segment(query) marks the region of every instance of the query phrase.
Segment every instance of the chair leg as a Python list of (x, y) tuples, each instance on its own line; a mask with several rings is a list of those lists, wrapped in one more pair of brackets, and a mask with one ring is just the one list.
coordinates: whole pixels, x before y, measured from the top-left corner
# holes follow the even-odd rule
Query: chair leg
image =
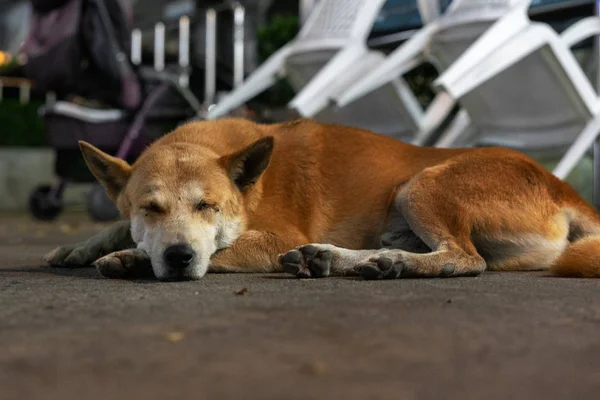
[(456, 102), (447, 92), (441, 91), (436, 96), (427, 109), (420, 123), (420, 130), (414, 138), (411, 143), (418, 146), (424, 146), (432, 137), (435, 131), (443, 122), (452, 110)]
[(594, 143), (593, 154), (593, 203), (596, 209), (600, 211), (600, 138), (597, 137)]
[(560, 179), (565, 179), (584, 155), (586, 151), (590, 148), (600, 133), (600, 115), (589, 122), (571, 146), (555, 168), (553, 174)]
[(449, 126), (438, 140), (434, 145), (434, 147), (443, 148), (448, 148), (453, 146), (457, 139), (461, 137), (470, 124), (470, 119), (466, 111), (461, 109), (455, 117)]

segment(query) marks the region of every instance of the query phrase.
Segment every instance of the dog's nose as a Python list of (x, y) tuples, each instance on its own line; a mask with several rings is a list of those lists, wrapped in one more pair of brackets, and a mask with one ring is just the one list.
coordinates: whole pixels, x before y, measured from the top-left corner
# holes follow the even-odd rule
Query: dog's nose
[(164, 252), (164, 257), (165, 261), (169, 267), (176, 268), (184, 268), (190, 265), (193, 260), (195, 256), (195, 252), (189, 245), (185, 244), (178, 244), (168, 247)]

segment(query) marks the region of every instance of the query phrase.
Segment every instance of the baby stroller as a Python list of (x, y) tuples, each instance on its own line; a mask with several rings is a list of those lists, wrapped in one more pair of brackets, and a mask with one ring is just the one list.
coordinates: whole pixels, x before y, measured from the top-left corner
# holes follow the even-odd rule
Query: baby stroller
[(155, 32), (155, 53), (159, 42), (161, 54), (155, 54), (155, 68), (141, 67), (141, 33), (132, 36), (132, 0), (31, 0), (33, 7), (32, 24), (23, 48), (27, 61), (24, 67), (25, 75), (34, 81), (36, 89), (46, 94), (46, 105), (41, 108), (48, 141), (55, 150), (55, 174), (59, 177), (53, 185), (40, 185), (30, 195), (29, 207), (33, 216), (40, 220), (52, 220), (60, 214), (63, 208), (63, 194), (69, 182), (94, 182), (87, 196), (86, 205), (89, 214), (94, 220), (105, 221), (118, 218), (117, 208), (85, 166), (78, 147), (78, 140), (84, 140), (105, 151), (132, 163), (148, 144), (183, 121), (197, 114), (201, 105), (187, 87), (189, 79), (189, 54), (182, 56), (181, 51), (189, 52), (189, 24), (179, 24), (188, 31), (179, 34), (185, 36), (184, 49), (180, 48), (180, 63), (174, 68), (164, 66), (164, 26)]

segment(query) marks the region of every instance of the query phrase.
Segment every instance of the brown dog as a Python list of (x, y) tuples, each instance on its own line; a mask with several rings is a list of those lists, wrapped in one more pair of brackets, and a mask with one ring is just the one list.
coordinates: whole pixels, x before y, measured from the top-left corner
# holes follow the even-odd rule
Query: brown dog
[(45, 257), (54, 265), (94, 263), (104, 276), (118, 277), (134, 275), (151, 268), (158, 279), (199, 279), (208, 271), (271, 272), (284, 270), (303, 278), (358, 273), (367, 278), (429, 277), (476, 275), (485, 270), (517, 270), (550, 269), (558, 275), (600, 277), (600, 216), (568, 186), (521, 153), (500, 148), (444, 149), (415, 147), (384, 136), (357, 129), (302, 120), (276, 125), (261, 125), (238, 119), (188, 123), (152, 144), (132, 166), (85, 143), (80, 144), (88, 166), (129, 221), (120, 222), (82, 244), (58, 248)]

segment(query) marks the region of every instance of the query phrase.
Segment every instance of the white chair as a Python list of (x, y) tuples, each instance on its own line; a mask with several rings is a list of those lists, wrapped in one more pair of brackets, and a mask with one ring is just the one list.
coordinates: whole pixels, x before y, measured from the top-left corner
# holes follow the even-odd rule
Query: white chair
[(288, 106), (304, 116), (327, 122), (333, 122), (361, 127), (403, 139), (413, 135), (419, 128), (423, 112), (415, 96), (403, 79), (397, 78), (350, 106), (340, 109), (328, 108), (331, 97), (369, 72), (384, 59), (383, 53), (369, 49), (365, 42), (385, 0), (321, 0), (312, 12), (296, 38), (273, 55), (261, 66), (238, 88), (230, 93), (219, 103), (210, 107), (205, 118), (212, 119), (221, 117), (273, 85), (278, 78), (285, 76), (298, 93)]
[[(501, 26), (499, 40), (518, 31), (524, 23), (517, 18), (525, 14), (532, 0), (454, 0), (445, 12), (437, 19), (428, 24), (392, 53), (366, 76), (331, 99), (340, 107), (346, 107), (362, 99), (387, 84), (425, 60), (433, 64), (440, 74), (456, 62), (469, 56), (464, 52), (493, 26)], [(439, 92), (428, 109), (420, 125), (418, 133), (412, 141), (413, 144), (424, 145), (430, 140), (435, 130), (446, 117), (456, 104), (456, 99), (444, 92)], [(443, 135), (455, 136), (463, 131), (469, 124), (469, 117), (465, 110), (461, 109)], [(422, 14), (439, 12), (432, 8), (432, 0), (418, 0)]]
[[(469, 141), (479, 146), (500, 145), (527, 152), (558, 153), (562, 158), (552, 173), (561, 179), (565, 179), (590, 148), (600, 131), (600, 99), (572, 52), (571, 47), (585, 39), (600, 34), (600, 17), (590, 17), (578, 22), (559, 35), (546, 24), (531, 22), (526, 13), (514, 16), (513, 24), (520, 26), (518, 30), (511, 29), (510, 36), (505, 33), (504, 26), (499, 23), (487, 32), (466, 52), (464, 56), (435, 81), (434, 87), (447, 93), (467, 111), (471, 119)], [(437, 145), (441, 147), (449, 147), (460, 141), (461, 134), (441, 138)], [(594, 183), (598, 183), (598, 171), (594, 170)]]

